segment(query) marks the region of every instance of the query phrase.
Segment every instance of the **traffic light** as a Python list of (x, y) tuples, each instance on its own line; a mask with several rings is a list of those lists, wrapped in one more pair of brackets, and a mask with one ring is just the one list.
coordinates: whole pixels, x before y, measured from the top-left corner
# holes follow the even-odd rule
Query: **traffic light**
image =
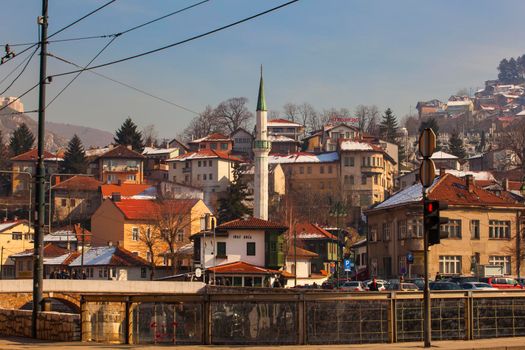
[(424, 202), (424, 225), (425, 231), (428, 235), (429, 246), (440, 243), (440, 239), (449, 237), (447, 232), (441, 233), (441, 225), (448, 223), (448, 218), (440, 218), (440, 210), (444, 210), (448, 208), (448, 204), (442, 201), (428, 200)]

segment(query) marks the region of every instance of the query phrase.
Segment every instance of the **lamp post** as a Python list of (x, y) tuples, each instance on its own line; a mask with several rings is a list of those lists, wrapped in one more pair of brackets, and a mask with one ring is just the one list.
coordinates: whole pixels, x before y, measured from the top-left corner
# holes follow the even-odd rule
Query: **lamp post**
[(330, 216), (336, 218), (337, 236), (337, 263), (336, 267), (337, 271), (336, 273), (337, 277), (337, 288), (339, 288), (340, 280), (341, 264), (342, 250), (340, 245), (342, 240), (341, 239), (341, 230), (339, 224), (339, 218), (347, 216), (347, 211), (345, 206), (342, 202), (338, 201), (332, 208), (329, 213)]

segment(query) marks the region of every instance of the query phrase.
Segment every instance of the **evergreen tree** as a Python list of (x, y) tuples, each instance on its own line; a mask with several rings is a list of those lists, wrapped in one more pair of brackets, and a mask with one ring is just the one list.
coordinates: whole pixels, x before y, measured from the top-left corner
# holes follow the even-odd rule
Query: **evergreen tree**
[(466, 151), (463, 144), (463, 140), (459, 137), (458, 131), (454, 130), (451, 135), (448, 142), (448, 146), (450, 153), (456, 156), (462, 160), (466, 157)]
[(219, 200), (218, 219), (220, 224), (229, 221), (241, 218), (246, 215), (252, 215), (252, 210), (245, 205), (244, 203), (248, 194), (248, 189), (241, 177), (242, 171), (242, 167), (236, 163), (233, 166), (233, 180), (229, 187), (225, 196)]
[(137, 130), (137, 126), (129, 116), (124, 122), (120, 128), (120, 129), (116, 131), (116, 135), (114, 140), (117, 144), (126, 145), (131, 145), (133, 150), (140, 153), (144, 150), (144, 144), (142, 138), (142, 134)]
[[(2, 131), (0, 129), (0, 170), (10, 170), (9, 161), (9, 152), (4, 142)], [(11, 178), (10, 174), (0, 173), (0, 195), (4, 196), (8, 195), (10, 186)]]
[(522, 60), (521, 58), (516, 59), (512, 58), (508, 61), (505, 57), (500, 63), (498, 67), (499, 72), (498, 76), (498, 80), (502, 83), (509, 84), (515, 84), (522, 83), (524, 79), (523, 78), (523, 72), (521, 68)]
[(84, 148), (81, 141), (79, 137), (75, 134), (71, 140), (69, 141), (67, 149), (64, 156), (64, 160), (62, 164), (62, 172), (72, 174), (83, 174), (87, 172), (87, 163)]
[(430, 118), (420, 123), (419, 134), (425, 129), (428, 128), (432, 129), (436, 135), (436, 140), (437, 138), (436, 145), (436, 151), (440, 151), (441, 149), (441, 145), (439, 139), (439, 126), (435, 118)]
[(397, 143), (398, 134), (398, 124), (397, 119), (390, 108), (387, 109), (382, 117), (383, 118), (380, 125), (380, 130), (381, 138), (386, 141), (393, 143)]
[(478, 145), (477, 144), (476, 151), (479, 152), (484, 152), (486, 145), (486, 138), (485, 131), (483, 131), (481, 132), (480, 141)]
[(10, 139), (9, 146), (10, 151), (13, 156), (19, 155), (32, 149), (34, 144), (35, 138), (25, 123), (22, 123), (13, 133)]

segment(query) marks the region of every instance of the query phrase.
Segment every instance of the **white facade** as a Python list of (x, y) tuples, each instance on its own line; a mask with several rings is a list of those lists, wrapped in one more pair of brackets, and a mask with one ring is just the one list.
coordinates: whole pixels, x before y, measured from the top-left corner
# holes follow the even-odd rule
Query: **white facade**
[(253, 217), (268, 221), (268, 155), (271, 149), (271, 143), (268, 139), (267, 124), (267, 116), (266, 105), (264, 97), (263, 81), (261, 73), (260, 85), (259, 90), (258, 105), (256, 113), (256, 137), (253, 150), (254, 154), (255, 171), (254, 186), (254, 208)]
[[(214, 237), (213, 234), (204, 236), (201, 236), (201, 254), (200, 261), (204, 268), (208, 268), (219, 265), (241, 261), (258, 266), (265, 266), (265, 230), (234, 230), (229, 232), (227, 236), (222, 235)], [(217, 247), (218, 243), (226, 243), (226, 257), (215, 256), (217, 251)], [(255, 255), (248, 255), (248, 243), (255, 243)]]

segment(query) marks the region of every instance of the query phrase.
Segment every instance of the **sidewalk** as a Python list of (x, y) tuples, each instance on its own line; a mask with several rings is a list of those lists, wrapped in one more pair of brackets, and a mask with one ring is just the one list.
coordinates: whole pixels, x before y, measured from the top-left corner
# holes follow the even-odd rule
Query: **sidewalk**
[[(274, 346), (264, 345), (256, 346), (252, 345), (248, 346), (212, 346), (196, 345), (192, 346), (154, 345), (117, 345), (71, 342), (65, 343), (53, 342), (53, 343), (24, 338), (0, 338), (0, 350), (31, 349), (57, 350), (84, 349), (88, 350), (99, 349), (167, 349), (176, 348), (186, 350), (208, 349), (219, 350), (256, 348), (261, 349), (300, 350), (316, 350), (369, 349), (403, 350), (408, 349), (424, 349), (421, 342), (386, 344), (337, 345), (314, 345)], [(436, 341), (432, 343), (432, 349), (478, 350), (492, 349), (505, 350), (525, 350), (525, 337), (518, 337), (516, 338), (500, 338), (471, 341)]]

